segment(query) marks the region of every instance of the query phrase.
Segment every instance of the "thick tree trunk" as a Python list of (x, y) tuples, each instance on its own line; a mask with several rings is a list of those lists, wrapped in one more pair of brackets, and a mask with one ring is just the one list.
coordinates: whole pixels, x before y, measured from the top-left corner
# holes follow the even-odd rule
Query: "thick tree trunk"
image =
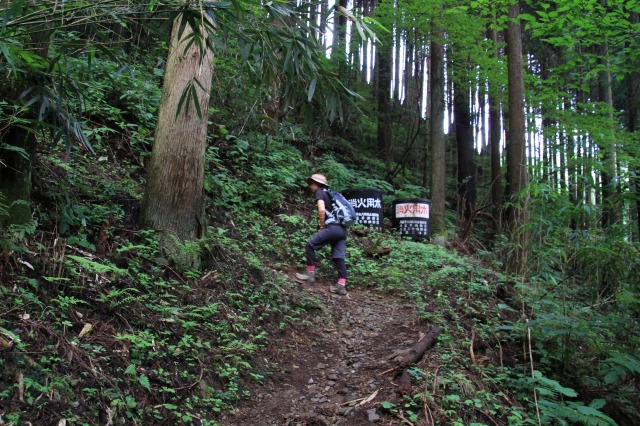
[(445, 109), (444, 96), (445, 90), (443, 32), (434, 19), (432, 26), (431, 57), (430, 65), (431, 77), (431, 133), (431, 144), (432, 148), (431, 163), (431, 222), (434, 239), (441, 245), (447, 240), (447, 231), (445, 219), (445, 187), (446, 169), (444, 123), (444, 115)]
[[(212, 66), (213, 51), (204, 47), (202, 56), (196, 42), (186, 49), (192, 29), (187, 25), (180, 39), (178, 37), (181, 17), (178, 17), (173, 25), (158, 121), (148, 173), (143, 203), (143, 219), (146, 226), (161, 231), (167, 235), (176, 237), (181, 241), (193, 240), (203, 235), (205, 224), (203, 217), (203, 187), (207, 124), (207, 115), (213, 70)], [(188, 99), (183, 102), (181, 110), (177, 116), (178, 106), (186, 88), (191, 86), (197, 93), (197, 100)], [(198, 103), (202, 116), (198, 116), (194, 102)]]
[(525, 272), (528, 255), (529, 241), (529, 233), (524, 228), (529, 219), (527, 186), (528, 181), (525, 140), (524, 93), (523, 64), (521, 32), (519, 20), (519, 3), (517, 2), (509, 7), (509, 21), (505, 36), (507, 45), (509, 104), (509, 121), (507, 151), (507, 172), (506, 199), (511, 202), (507, 210), (507, 225), (514, 248), (513, 254), (506, 261), (507, 271), (521, 274)]

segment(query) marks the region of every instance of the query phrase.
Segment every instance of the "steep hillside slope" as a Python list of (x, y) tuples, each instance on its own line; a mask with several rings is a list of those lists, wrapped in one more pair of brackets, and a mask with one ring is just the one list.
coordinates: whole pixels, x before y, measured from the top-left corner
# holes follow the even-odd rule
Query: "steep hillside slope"
[[(431, 243), (401, 239), (386, 217), (383, 231), (353, 228), (348, 241), (349, 293), (347, 297), (331, 296), (326, 290), (334, 272), (325, 252), (318, 259), (322, 281), (310, 288), (291, 281), (293, 272), (304, 266), (304, 245), (317, 226), (303, 180), (312, 171), (326, 171), (335, 188), (378, 187), (389, 197), (420, 195), (420, 189), (408, 185), (394, 189), (377, 178), (376, 163), (344, 149), (339, 162), (329, 150), (307, 159), (290, 141), (271, 141), (269, 146), (227, 139), (212, 146), (207, 154), (208, 234), (202, 241), (185, 244), (182, 250), (200, 253), (204, 262), (201, 270), (181, 270), (161, 251), (154, 231), (141, 229), (137, 219), (142, 181), (137, 167), (105, 156), (106, 162), (83, 156), (67, 164), (55, 153), (41, 153), (36, 189), (37, 227), (10, 230), (0, 260), (0, 424), (172, 424), (290, 424), (365, 424), (383, 419), (388, 424), (535, 424), (534, 385), (548, 392), (538, 402), (556, 403), (565, 388), (543, 376), (531, 379), (531, 365), (519, 305), (506, 278), (477, 260)], [(440, 329), (432, 347), (398, 376), (397, 351), (409, 350), (425, 333)], [(599, 412), (595, 406), (588, 414), (595, 419)]]

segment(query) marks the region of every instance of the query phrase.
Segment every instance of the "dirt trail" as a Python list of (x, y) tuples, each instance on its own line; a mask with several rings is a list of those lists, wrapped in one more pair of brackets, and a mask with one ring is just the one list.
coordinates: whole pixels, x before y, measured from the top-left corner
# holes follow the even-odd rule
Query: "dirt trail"
[(380, 411), (379, 401), (398, 401), (393, 372), (384, 373), (396, 365), (393, 355), (396, 350), (410, 348), (420, 337), (419, 332), (429, 331), (417, 324), (413, 308), (389, 297), (375, 294), (365, 289), (351, 289), (346, 297), (329, 294), (327, 282), (320, 281), (312, 286), (305, 285), (308, 291), (323, 302), (327, 310), (312, 320), (311, 326), (301, 328), (280, 341), (273, 343), (271, 362), (277, 362), (277, 372), (266, 379), (264, 385), (251, 389), (251, 397), (237, 406), (235, 414), (228, 415), (219, 423), (224, 426), (241, 425), (342, 425), (399, 424), (399, 420)]

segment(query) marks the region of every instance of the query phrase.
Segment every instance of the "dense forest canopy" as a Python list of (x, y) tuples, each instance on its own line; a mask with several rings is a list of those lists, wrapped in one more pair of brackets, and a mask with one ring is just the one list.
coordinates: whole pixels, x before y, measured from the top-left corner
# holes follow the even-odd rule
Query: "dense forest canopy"
[[(528, 355), (542, 366), (526, 369), (521, 378), (556, 395), (534, 423), (545, 419), (630, 424), (640, 421), (628, 408), (638, 401), (638, 356), (640, 201), (640, 2), (635, 0), (477, 1), (438, 0), (228, 1), (151, 0), (135, 3), (119, 0), (84, 1), (12, 0), (0, 2), (0, 299), (0, 351), (13, 351), (4, 367), (18, 374), (35, 369), (11, 321), (25, 303), (40, 306), (44, 283), (55, 283), (55, 292), (68, 291), (65, 282), (77, 268), (143, 288), (153, 273), (132, 276), (133, 261), (101, 264), (76, 256), (74, 265), (64, 263), (61, 242), (103, 260), (117, 252), (122, 259), (135, 243), (158, 254), (170, 275), (184, 283), (209, 275), (210, 260), (221, 254), (226, 232), (242, 235), (231, 218), (256, 212), (279, 221), (283, 234), (302, 224), (295, 209), (308, 172), (326, 172), (337, 187), (376, 187), (388, 197), (417, 197), (431, 199), (431, 241), (445, 247), (455, 247), (501, 272), (522, 302), (520, 319), (499, 329), (523, 345), (515, 330), (533, 331), (539, 343)], [(561, 384), (594, 392), (594, 398), (579, 400)], [(239, 246), (232, 250), (241, 258), (256, 248)], [(139, 386), (151, 391), (151, 385), (133, 370)], [(573, 359), (576, 344), (584, 351), (584, 358)], [(2, 401), (12, 399), (12, 389), (0, 392)], [(280, 259), (298, 256), (281, 247)], [(19, 416), (14, 409), (0, 409), (0, 415)], [(38, 252), (40, 267), (26, 258)], [(249, 271), (259, 260), (244, 258)], [(32, 374), (53, 377), (53, 369)]]

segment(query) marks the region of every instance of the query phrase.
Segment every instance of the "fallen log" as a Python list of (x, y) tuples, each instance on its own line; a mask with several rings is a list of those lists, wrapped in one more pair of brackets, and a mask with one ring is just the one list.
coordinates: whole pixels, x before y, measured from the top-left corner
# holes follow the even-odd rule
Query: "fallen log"
[(402, 371), (395, 376), (398, 383), (397, 393), (402, 396), (410, 396), (412, 387), (411, 378), (407, 368), (411, 365), (419, 362), (422, 358), (427, 350), (434, 346), (438, 336), (444, 331), (439, 327), (435, 327), (415, 344), (411, 349), (407, 355), (403, 357), (396, 368)]
[(411, 392), (412, 386), (411, 377), (407, 369), (403, 369), (399, 375), (396, 380), (398, 384), (396, 391), (399, 395), (404, 396), (411, 396)]
[(443, 329), (439, 327), (435, 327), (415, 344), (411, 349), (411, 351), (400, 361), (399, 365), (401, 368), (405, 368), (412, 364), (416, 363), (423, 357), (425, 352), (429, 349), (434, 346), (438, 336), (442, 333)]

